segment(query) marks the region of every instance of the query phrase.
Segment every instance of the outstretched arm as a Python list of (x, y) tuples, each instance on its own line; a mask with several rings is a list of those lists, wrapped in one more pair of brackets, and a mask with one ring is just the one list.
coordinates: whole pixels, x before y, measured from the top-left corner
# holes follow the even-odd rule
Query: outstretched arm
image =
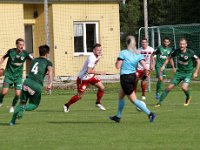
[(156, 62), (156, 58), (154, 57), (155, 55), (155, 53), (152, 53), (150, 59), (150, 70), (154, 70)]
[(165, 61), (160, 70), (161, 71), (162, 71), (166, 68), (165, 67), (172, 58), (170, 55)]

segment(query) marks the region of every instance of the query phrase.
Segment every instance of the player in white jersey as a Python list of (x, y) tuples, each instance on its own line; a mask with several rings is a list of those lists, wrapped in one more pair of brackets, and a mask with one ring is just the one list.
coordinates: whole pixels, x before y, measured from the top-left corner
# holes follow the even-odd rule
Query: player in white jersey
[[(140, 63), (138, 65), (136, 74), (137, 78), (137, 83), (139, 79), (141, 79), (141, 83), (142, 95), (142, 100), (145, 100), (146, 99), (145, 95), (146, 87), (146, 80), (147, 78), (150, 74), (150, 59), (151, 55), (154, 51), (154, 49), (152, 47), (148, 46), (148, 40), (145, 38), (143, 38), (141, 42), (142, 47), (138, 49), (139, 53), (143, 55), (145, 59), (145, 60), (148, 70), (147, 74), (144, 69)], [(137, 86), (135, 87), (135, 91), (136, 93)]]
[(95, 67), (99, 61), (102, 55), (102, 48), (100, 44), (95, 44), (93, 48), (93, 53), (89, 56), (88, 57), (84, 64), (84, 65), (78, 76), (76, 83), (77, 83), (77, 94), (72, 97), (71, 98), (64, 106), (64, 112), (69, 112), (69, 109), (70, 105), (76, 102), (81, 99), (81, 98), (85, 92), (86, 89), (89, 84), (93, 85), (98, 88), (97, 94), (97, 98), (96, 105), (99, 109), (104, 110), (106, 110), (104, 106), (101, 104), (101, 100), (104, 94), (104, 86), (100, 80), (95, 76), (98, 75), (103, 75), (107, 73), (105, 72), (99, 71), (95, 71)]

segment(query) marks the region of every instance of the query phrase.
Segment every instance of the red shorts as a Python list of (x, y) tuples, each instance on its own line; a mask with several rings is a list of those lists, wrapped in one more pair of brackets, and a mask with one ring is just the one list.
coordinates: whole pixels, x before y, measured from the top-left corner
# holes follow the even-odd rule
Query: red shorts
[(137, 78), (144, 80), (148, 77), (149, 77), (150, 73), (149, 69), (146, 73), (145, 70), (137, 70), (136, 75)]
[(87, 80), (81, 80), (78, 76), (76, 83), (77, 81), (77, 88), (78, 92), (85, 92), (86, 89), (89, 84), (92, 84), (93, 85), (101, 81), (95, 77), (97, 76), (93, 76), (93, 77)]

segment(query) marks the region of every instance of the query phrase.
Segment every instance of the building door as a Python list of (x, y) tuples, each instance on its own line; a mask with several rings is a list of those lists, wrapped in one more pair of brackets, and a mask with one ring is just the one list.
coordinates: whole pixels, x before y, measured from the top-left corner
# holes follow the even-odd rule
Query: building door
[[(29, 53), (33, 53), (33, 25), (25, 25), (25, 50)], [(28, 60), (26, 62), (26, 74), (28, 74), (30, 70), (30, 66), (31, 62), (32, 61)]]

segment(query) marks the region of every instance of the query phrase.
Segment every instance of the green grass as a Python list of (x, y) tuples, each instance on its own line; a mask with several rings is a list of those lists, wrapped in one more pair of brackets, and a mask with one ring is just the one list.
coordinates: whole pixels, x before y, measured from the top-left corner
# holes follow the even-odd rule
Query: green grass
[[(74, 91), (67, 92), (63, 91), (54, 91), (53, 96), (43, 95), (41, 104), (38, 109), (32, 112), (26, 112), (23, 119), (18, 121), (16, 125), (11, 127), (6, 124), (10, 121), (11, 116), (8, 112), (12, 97), (12, 93), (5, 97), (4, 102), (4, 106), (0, 108), (0, 150), (23, 150), (27, 149), (32, 150), (83, 150), (127, 150), (131, 149), (138, 150), (150, 149), (155, 150), (170, 150), (172, 149), (177, 150), (200, 149), (199, 140), (200, 142), (200, 115), (199, 88), (198, 84), (192, 84), (192, 95), (193, 99), (191, 103), (188, 107), (183, 107), (184, 98), (184, 94), (177, 88), (169, 94), (161, 108), (154, 108), (155, 101), (154, 98), (154, 91), (150, 93), (147, 93), (147, 98), (146, 105), (158, 115), (154, 123), (149, 123), (147, 117), (141, 112), (136, 111), (134, 106), (127, 100), (125, 108), (122, 117), (121, 123), (117, 124), (108, 120), (108, 116), (116, 114), (117, 104), (117, 90), (118, 84), (106, 84), (107, 90), (102, 102), (106, 106), (107, 111), (101, 111), (94, 107), (96, 96), (91, 90), (78, 102), (72, 106), (69, 113), (63, 113), (62, 107), (64, 102), (70, 98)], [(141, 92), (138, 92), (138, 97), (140, 97)], [(108, 91), (114, 88), (113, 92)]]

